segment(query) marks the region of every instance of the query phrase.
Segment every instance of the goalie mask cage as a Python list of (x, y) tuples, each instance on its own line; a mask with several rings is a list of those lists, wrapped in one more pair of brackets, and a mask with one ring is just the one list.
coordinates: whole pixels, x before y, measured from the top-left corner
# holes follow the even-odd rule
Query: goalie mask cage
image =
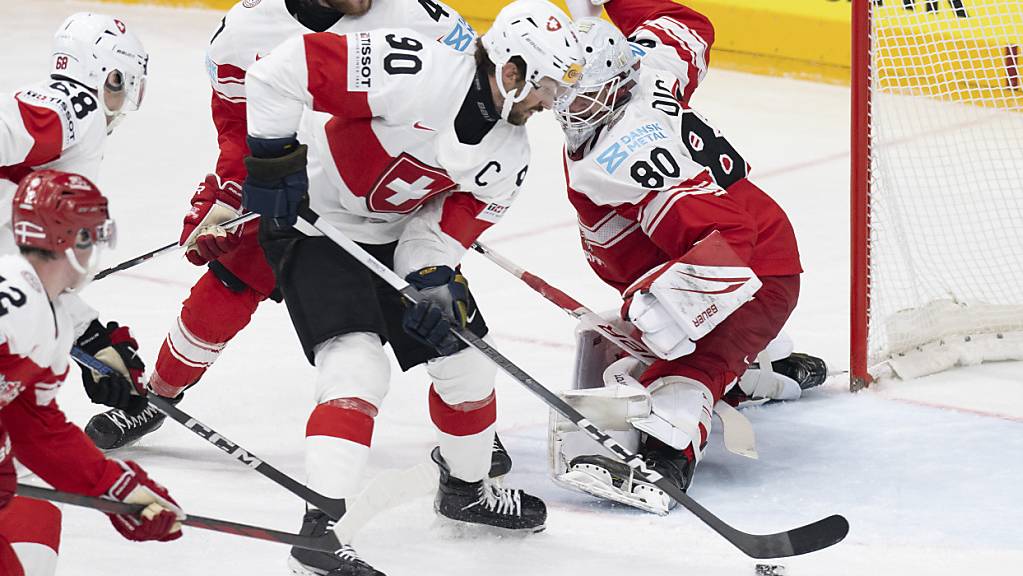
[(1023, 37), (1023, 2), (1016, 0), (853, 0), (852, 87), (852, 217), (851, 386), (855, 390), (882, 376), (917, 377), (960, 364), (1023, 358), (1023, 81), (1020, 77)]

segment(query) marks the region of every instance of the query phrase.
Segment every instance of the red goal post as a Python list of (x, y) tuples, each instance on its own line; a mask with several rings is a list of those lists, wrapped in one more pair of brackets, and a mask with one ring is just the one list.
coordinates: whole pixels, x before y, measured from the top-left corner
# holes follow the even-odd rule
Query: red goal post
[(913, 378), (955, 366), (990, 360), (1023, 359), (1023, 88), (1018, 70), (1023, 33), (1023, 12), (1019, 0), (853, 0), (852, 35), (851, 226), (851, 388), (856, 390), (881, 377)]

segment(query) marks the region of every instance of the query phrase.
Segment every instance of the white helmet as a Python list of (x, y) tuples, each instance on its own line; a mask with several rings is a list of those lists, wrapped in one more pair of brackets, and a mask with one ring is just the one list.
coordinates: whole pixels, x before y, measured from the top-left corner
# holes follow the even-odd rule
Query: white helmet
[[(568, 16), (556, 6), (544, 0), (515, 0), (503, 8), (496, 17), (492, 26), (481, 38), (490, 59), (496, 65), (498, 78), (497, 85), (504, 100), (501, 116), (506, 120), (513, 104), (523, 100), (530, 91), (530, 87), (539, 88), (539, 81), (545, 77), (555, 80), (560, 93), (572, 86), (578, 79), (582, 71), (582, 52)], [(505, 64), (514, 56), (522, 58), (526, 65), (526, 79), (528, 83), (514, 94), (509, 93), (500, 79), (500, 72)]]
[[(66, 77), (96, 91), (101, 106), (106, 115), (118, 117), (124, 113), (138, 109), (144, 96), (148, 59), (148, 54), (136, 36), (128, 31), (122, 21), (106, 15), (82, 12), (71, 15), (62, 24), (55, 35), (54, 40), (51, 76)], [(110, 110), (102, 93), (104, 85), (112, 92), (124, 91), (124, 104), (117, 110)], [(118, 71), (121, 75), (111, 77), (110, 72)]]
[(582, 76), (573, 89), (555, 103), (554, 113), (564, 130), (570, 151), (574, 151), (591, 137), (599, 126), (614, 122), (624, 111), (624, 105), (630, 98), (638, 78), (639, 60), (623, 33), (613, 25), (599, 18), (585, 17), (572, 23), (584, 51), (585, 67)]

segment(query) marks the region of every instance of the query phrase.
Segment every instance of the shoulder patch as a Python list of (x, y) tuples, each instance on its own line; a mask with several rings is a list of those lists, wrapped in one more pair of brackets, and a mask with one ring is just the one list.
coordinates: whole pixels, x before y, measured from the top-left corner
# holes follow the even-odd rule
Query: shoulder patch
[(242, 4), (244, 8), (252, 8), (258, 5), (261, 1), (262, 0), (242, 0)]

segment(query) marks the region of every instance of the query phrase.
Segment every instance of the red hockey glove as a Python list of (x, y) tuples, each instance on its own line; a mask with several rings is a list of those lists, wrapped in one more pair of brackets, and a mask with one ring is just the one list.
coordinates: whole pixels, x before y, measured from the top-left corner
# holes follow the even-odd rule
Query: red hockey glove
[(111, 460), (123, 468), (123, 474), (116, 479), (104, 495), (105, 498), (133, 504), (141, 504), (147, 507), (138, 515), (127, 515), (107, 514), (115, 529), (128, 540), (137, 541), (170, 541), (181, 537), (180, 520), (185, 518), (183, 511), (171, 497), (166, 489), (151, 479), (139, 465), (132, 461), (123, 462), (112, 458)]
[(17, 476), (13, 460), (12, 448), (10, 440), (3, 425), (0, 421), (0, 509), (4, 508), (14, 496), (17, 484)]
[(241, 236), (239, 231), (228, 232), (219, 225), (240, 215), (238, 211), (241, 205), (241, 188), (238, 183), (231, 181), (223, 181), (215, 174), (208, 174), (195, 192), (191, 200), (192, 209), (185, 217), (179, 244), (187, 247), (185, 255), (190, 262), (200, 267), (234, 250), (241, 242)]
[(81, 348), (115, 370), (114, 374), (106, 375), (87, 369), (82, 370), (83, 384), (90, 399), (95, 403), (121, 409), (132, 415), (136, 415), (146, 408), (148, 402), (145, 397), (146, 393), (143, 381), (145, 365), (138, 353), (138, 344), (127, 326), (121, 326), (114, 322), (109, 322), (105, 326), (95, 319), (76, 343)]

